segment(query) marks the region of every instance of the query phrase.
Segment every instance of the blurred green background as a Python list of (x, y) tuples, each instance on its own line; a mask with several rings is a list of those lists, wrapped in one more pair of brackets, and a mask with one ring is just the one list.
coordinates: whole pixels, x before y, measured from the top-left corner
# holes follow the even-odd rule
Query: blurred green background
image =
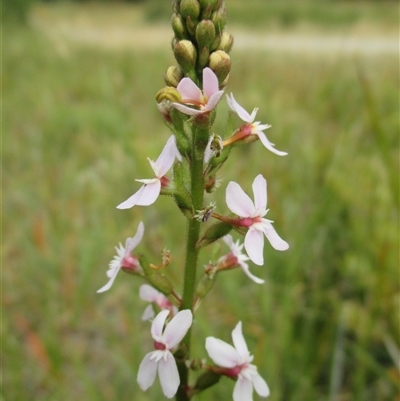
[[(267, 282), (257, 287), (239, 270), (222, 275), (196, 316), (194, 357), (205, 358), (204, 340), (209, 334), (230, 342), (230, 333), (239, 320), (260, 373), (271, 387), (270, 401), (399, 401), (399, 218), (398, 213), (399, 123), (398, 2), (226, 0), (230, 19), (227, 29), (237, 40), (231, 55), (233, 66), (228, 91), (248, 110), (259, 106), (258, 119), (272, 125), (266, 135), (288, 157), (276, 157), (257, 143), (235, 150), (222, 171), (222, 188), (208, 200), (217, 199), (219, 213), (227, 212), (223, 193), (229, 180), (238, 181), (247, 192), (258, 172), (268, 178), (269, 214), (279, 234), (291, 244), (289, 251), (280, 253), (265, 245), (265, 267), (250, 266), (253, 273)], [(2, 401), (134, 400), (139, 401), (163, 399), (158, 383), (144, 394), (136, 385), (136, 373), (142, 357), (152, 349), (148, 323), (139, 319), (146, 305), (138, 297), (139, 281), (121, 272), (109, 293), (95, 294), (106, 281), (107, 266), (117, 244), (135, 233), (139, 220), (145, 223), (146, 233), (140, 248), (157, 261), (164, 245), (172, 251), (174, 262), (168, 270), (180, 293), (185, 223), (170, 198), (160, 198), (154, 206), (121, 211), (114, 208), (138, 188), (135, 178), (148, 177), (151, 171), (146, 158), (158, 156), (169, 134), (158, 113), (154, 97), (163, 84), (163, 72), (174, 62), (170, 49), (170, 2), (150, 0), (138, 2), (35, 2), (28, 0), (3, 0), (2, 112), (3, 145), (2, 348)], [(219, 385), (196, 398), (203, 401), (232, 399), (233, 382), (224, 377)], [(217, 133), (223, 130), (228, 107), (222, 100), (215, 128)], [(202, 256), (202, 263), (207, 263), (211, 252), (225, 252), (214, 246)]]

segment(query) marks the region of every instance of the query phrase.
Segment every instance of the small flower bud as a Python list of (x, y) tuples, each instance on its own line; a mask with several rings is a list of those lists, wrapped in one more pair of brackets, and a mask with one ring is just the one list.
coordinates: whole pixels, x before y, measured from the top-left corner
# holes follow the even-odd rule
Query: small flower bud
[(187, 31), (182, 16), (178, 14), (173, 14), (171, 20), (172, 29), (173, 29), (175, 36), (179, 39), (183, 39), (187, 37)]
[(183, 74), (181, 69), (177, 66), (170, 66), (164, 75), (164, 79), (167, 85), (174, 87), (178, 87), (177, 86), (182, 78), (183, 78)]
[(192, 388), (193, 393), (191, 394), (196, 394), (196, 393), (204, 390), (218, 383), (221, 377), (221, 375), (210, 370), (208, 370), (199, 377), (193, 389)]
[(209, 66), (214, 72), (217, 76), (220, 84), (225, 80), (229, 73), (231, 68), (231, 63), (229, 55), (225, 52), (221, 50), (218, 50), (210, 54), (209, 62)]
[(221, 40), (218, 46), (218, 50), (222, 50), (227, 53), (228, 53), (231, 51), (233, 44), (233, 36), (227, 32), (225, 31), (223, 31), (221, 36)]
[(173, 292), (173, 288), (172, 284), (168, 278), (162, 274), (158, 273), (153, 269), (144, 255), (139, 255), (139, 261), (144, 271), (146, 278), (150, 284), (165, 295), (169, 295)]
[(229, 233), (232, 228), (232, 225), (228, 223), (224, 222), (218, 222), (209, 227), (206, 231), (203, 236), (198, 242), (196, 246), (199, 248), (206, 246), (214, 242)]
[(225, 4), (224, 2), (219, 9), (214, 12), (213, 13), (211, 17), (212, 22), (214, 23), (217, 34), (223, 31), (224, 27), (226, 26), (227, 20), (227, 14)]
[(209, 50), (205, 45), (200, 51), (198, 55), (198, 62), (197, 60), (198, 66), (199, 68), (204, 69), (208, 64), (210, 54)]
[(175, 45), (174, 50), (174, 55), (179, 65), (184, 73), (189, 74), (193, 72), (196, 63), (197, 55), (196, 49), (193, 44), (193, 43), (188, 40), (181, 40)]
[(215, 31), (215, 27), (211, 20), (203, 20), (197, 25), (196, 30), (196, 38), (198, 45), (199, 49), (205, 46), (209, 49), (213, 43), (215, 39), (216, 34)]
[(196, 0), (181, 0), (180, 5), (180, 14), (186, 19), (189, 15), (192, 20), (197, 20), (200, 14), (200, 5), (198, 1)]
[(209, 7), (214, 11), (217, 5), (219, 0), (199, 0), (200, 5), (202, 9)]
[(185, 21), (186, 23), (186, 27), (188, 31), (191, 36), (195, 36), (196, 27), (198, 22), (197, 20), (193, 20), (190, 16), (187, 16)]
[(167, 100), (173, 102), (180, 102), (182, 98), (180, 94), (176, 88), (169, 86), (167, 86), (158, 91), (156, 95), (156, 99), (157, 103), (161, 103), (163, 100)]

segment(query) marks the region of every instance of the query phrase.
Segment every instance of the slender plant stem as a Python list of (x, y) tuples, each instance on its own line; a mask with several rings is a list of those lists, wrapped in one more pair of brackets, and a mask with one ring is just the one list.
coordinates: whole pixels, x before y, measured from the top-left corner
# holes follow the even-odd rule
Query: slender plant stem
[[(199, 239), (200, 229), (200, 222), (193, 218), (188, 221), (188, 228), (186, 250), (186, 255), (184, 279), (183, 297), (182, 299), (181, 310), (188, 309), (193, 310), (199, 249), (196, 246)], [(201, 209), (203, 205), (204, 190), (203, 173), (203, 152), (196, 147), (202, 147), (202, 144), (196, 143), (196, 139), (194, 135), (192, 148), (191, 173), (191, 192), (194, 211)], [(188, 401), (189, 399), (186, 390), (188, 386), (189, 372), (187, 367), (184, 361), (178, 363), (178, 368), (181, 380), (181, 384), (176, 395), (176, 401)], [(184, 346), (188, 357), (190, 353), (191, 330), (189, 329), (183, 341)]]

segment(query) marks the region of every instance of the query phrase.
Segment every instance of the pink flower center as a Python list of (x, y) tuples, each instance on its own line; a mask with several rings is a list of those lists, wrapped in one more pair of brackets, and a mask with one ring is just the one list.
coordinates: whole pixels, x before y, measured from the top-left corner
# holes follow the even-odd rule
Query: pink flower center
[(166, 188), (168, 187), (170, 182), (169, 178), (166, 177), (166, 176), (162, 176), (164, 177), (161, 177), (160, 182), (161, 182), (161, 186), (162, 188)]
[(165, 344), (155, 341), (154, 342), (154, 348), (157, 350), (165, 350), (166, 348)]
[(227, 370), (223, 373), (227, 376), (232, 377), (234, 378), (238, 376), (242, 369), (242, 366), (234, 366), (236, 367), (225, 369)]
[(139, 262), (137, 258), (129, 255), (124, 257), (121, 262), (121, 267), (125, 268), (126, 269), (134, 270), (135, 272), (139, 266)]

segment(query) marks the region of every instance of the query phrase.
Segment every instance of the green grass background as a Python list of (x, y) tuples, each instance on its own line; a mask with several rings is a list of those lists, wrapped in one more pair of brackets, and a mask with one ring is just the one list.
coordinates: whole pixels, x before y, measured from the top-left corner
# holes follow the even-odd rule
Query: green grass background
[[(105, 273), (116, 244), (134, 233), (140, 220), (145, 223), (146, 233), (140, 248), (157, 261), (164, 245), (172, 251), (174, 260), (168, 271), (180, 293), (185, 222), (170, 198), (161, 198), (151, 207), (119, 211), (114, 207), (138, 189), (134, 179), (148, 176), (151, 170), (145, 157), (158, 155), (169, 135), (158, 113), (153, 95), (163, 86), (162, 74), (173, 60), (165, 37), (165, 51), (136, 49), (114, 50), (56, 41), (29, 22), (27, 26), (5, 25), (3, 44), (3, 132), (2, 355), (2, 401), (136, 400), (163, 400), (158, 383), (144, 394), (136, 385), (136, 373), (142, 357), (152, 349), (148, 323), (139, 319), (146, 304), (138, 298), (139, 281), (121, 272), (109, 293), (95, 294), (107, 280)], [(242, 319), (245, 336), (259, 370), (271, 388), (270, 401), (390, 401), (399, 399), (399, 335), (398, 194), (399, 70), (397, 54), (311, 54), (234, 50), (229, 90), (245, 108), (260, 107), (258, 118), (273, 125), (266, 133), (278, 149), (288, 151), (288, 157), (277, 157), (257, 143), (234, 151), (222, 172), (224, 181), (220, 190), (208, 200), (217, 199), (218, 212), (225, 213), (224, 191), (227, 183), (233, 179), (249, 192), (254, 178), (260, 172), (268, 179), (269, 214), (279, 234), (290, 243), (290, 250), (280, 253), (265, 245), (265, 267), (250, 266), (253, 272), (267, 281), (258, 287), (238, 270), (222, 275), (197, 314), (194, 329), (194, 357), (205, 358), (204, 340), (209, 334), (230, 342), (231, 329)], [(304, 22), (316, 35), (362, 28), (369, 32), (393, 32), (396, 27), (396, 2), (378, 2), (380, 13), (370, 12), (377, 4), (360, 2), (325, 2), (323, 11), (319, 2), (272, 3), (246, 2), (245, 12), (232, 0), (231, 33), (236, 27), (263, 30), (261, 15), (265, 17), (265, 31), (284, 30), (288, 12), (292, 14), (288, 29), (299, 29)], [(60, 4), (41, 6), (42, 11), (77, 19), (84, 11), (96, 19), (105, 6)], [(219, 384), (196, 398), (203, 401), (230, 400), (234, 383), (224, 377)], [(128, 8), (147, 24), (154, 18), (154, 3)], [(228, 107), (222, 101), (214, 132), (222, 132)], [(107, 16), (119, 15), (118, 6), (106, 7)], [(322, 19), (337, 15), (344, 12), (337, 22), (324, 23)], [(202, 264), (208, 261), (213, 248), (202, 255)]]

